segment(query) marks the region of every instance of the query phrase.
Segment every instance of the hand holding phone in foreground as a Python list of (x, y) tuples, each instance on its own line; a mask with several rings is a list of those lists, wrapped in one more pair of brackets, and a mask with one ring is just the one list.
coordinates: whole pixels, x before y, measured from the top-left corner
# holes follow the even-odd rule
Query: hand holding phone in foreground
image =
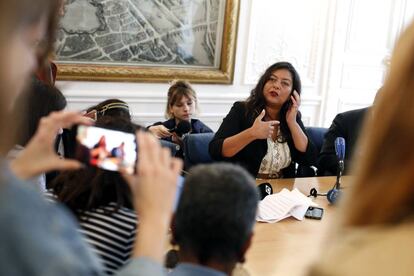
[(133, 257), (147, 256), (162, 263), (168, 228), (170, 223), (177, 186), (176, 188), (177, 179), (182, 168), (182, 161), (171, 157), (169, 149), (162, 148), (158, 140), (152, 135), (148, 133), (140, 132), (137, 134), (138, 152), (138, 160), (136, 170), (137, 174), (133, 175), (123, 174), (131, 188), (134, 197), (133, 202), (139, 218), (140, 228), (138, 236), (135, 242)]
[(15, 174), (17, 176), (23, 179), (27, 179), (48, 171), (55, 170), (67, 170), (80, 168), (82, 164), (76, 160), (62, 159), (58, 156), (54, 148), (56, 136), (62, 128), (68, 128), (74, 124), (78, 124), (91, 125), (92, 123), (90, 119), (82, 116), (76, 112), (59, 111), (61, 112), (53, 112), (48, 116), (41, 119), (37, 131), (24, 150), (11, 163), (11, 168)]

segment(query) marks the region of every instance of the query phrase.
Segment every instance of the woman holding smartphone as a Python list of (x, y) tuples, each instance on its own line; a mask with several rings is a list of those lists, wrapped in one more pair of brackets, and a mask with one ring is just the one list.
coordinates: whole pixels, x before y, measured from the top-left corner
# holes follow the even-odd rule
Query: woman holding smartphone
[(209, 146), (209, 151), (212, 157), (217, 160), (227, 160), (242, 165), (255, 177), (263, 179), (289, 177), (295, 177), (295, 162), (304, 165), (314, 165), (317, 157), (316, 148), (308, 138), (298, 110), (300, 104), (301, 82), (298, 74), (294, 67), (288, 62), (279, 62), (270, 66), (260, 78), (257, 84), (246, 101), (235, 103), (219, 128)]

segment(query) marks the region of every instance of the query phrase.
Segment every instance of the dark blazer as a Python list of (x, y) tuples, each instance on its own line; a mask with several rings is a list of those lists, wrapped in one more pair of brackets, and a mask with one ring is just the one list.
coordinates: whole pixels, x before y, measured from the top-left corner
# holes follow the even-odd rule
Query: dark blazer
[(325, 135), (323, 144), (318, 159), (318, 169), (320, 175), (337, 175), (338, 160), (336, 156), (334, 142), (337, 137), (343, 137), (345, 140), (345, 159), (344, 161), (345, 169), (344, 173), (348, 173), (351, 166), (351, 160), (353, 156), (354, 150), (358, 140), (361, 127), (365, 117), (369, 108), (365, 108), (361, 109), (353, 110), (338, 114), (334, 119), (328, 131)]
[[(265, 139), (255, 140), (246, 146), (234, 156), (230, 158), (224, 158), (222, 155), (222, 148), (224, 140), (249, 128), (253, 125), (255, 118), (254, 116), (246, 116), (246, 109), (245, 102), (235, 102), (229, 113), (224, 119), (219, 129), (212, 140), (209, 145), (209, 152), (213, 159), (217, 160), (228, 161), (239, 164), (245, 168), (255, 177), (256, 177), (263, 159), (267, 152), (267, 140)], [(308, 145), (305, 153), (297, 151), (291, 138), (287, 140), (287, 141), (291, 154), (292, 164), (286, 168), (282, 170), (283, 176), (286, 178), (295, 177), (295, 166), (294, 162), (308, 166), (316, 165), (317, 153), (316, 148), (308, 138)], [(301, 120), (299, 115), (297, 118), (297, 122), (306, 135), (306, 131)]]

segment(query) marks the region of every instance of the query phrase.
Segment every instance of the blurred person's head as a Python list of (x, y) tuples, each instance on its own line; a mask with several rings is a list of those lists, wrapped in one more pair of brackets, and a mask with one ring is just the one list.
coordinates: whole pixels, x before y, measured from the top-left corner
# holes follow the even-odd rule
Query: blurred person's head
[(168, 91), (167, 105), (166, 110), (166, 117), (170, 119), (174, 118), (177, 122), (182, 121), (190, 121), (193, 115), (198, 108), (197, 98), (195, 90), (191, 86), (189, 82), (180, 80), (176, 80), (172, 82), (172, 83)]
[(93, 119), (97, 119), (103, 116), (120, 117), (122, 117), (128, 120), (131, 120), (131, 117), (129, 107), (127, 103), (121, 100), (117, 99), (108, 99), (96, 105), (89, 107), (86, 111), (87, 116), (89, 116)]
[(245, 170), (238, 166), (230, 164), (213, 164), (211, 165), (202, 165), (194, 167), (186, 178), (183, 190), (175, 215), (173, 226), (173, 238), (180, 248), (180, 260), (186, 262), (191, 261), (204, 266), (214, 266), (214, 264), (231, 271), (237, 262), (243, 262), (245, 253), (250, 245), (257, 208), (258, 200), (258, 194), (254, 180)]
[(2, 143), (0, 146), (0, 152), (5, 153), (14, 144), (13, 137), (13, 131), (5, 131), (6, 126), (10, 120), (10, 112), (13, 108), (15, 100), (24, 89), (28, 82), (31, 75), (39, 62), (43, 62), (45, 58), (51, 51), (53, 45), (59, 2), (55, 0), (37, 0), (35, 4), (30, 0), (14, 0), (12, 1), (0, 1), (0, 60), (1, 64), (0, 81), (0, 130), (2, 134)]
[[(85, 211), (91, 210), (108, 204), (111, 202), (116, 202), (116, 209), (123, 207), (132, 209), (131, 190), (126, 182), (119, 172), (103, 170), (96, 167), (88, 166), (83, 169), (75, 171), (62, 172), (52, 183), (51, 188), (60, 201), (66, 204), (75, 214), (79, 214)], [(125, 118), (119, 117), (103, 116), (97, 120), (95, 126), (102, 127), (125, 132), (133, 133), (140, 128)]]
[(18, 138), (17, 143), (20, 145), (25, 146), (35, 133), (41, 118), (50, 114), (51, 112), (63, 110), (67, 105), (66, 99), (60, 90), (53, 86), (47, 85), (35, 78), (33, 78), (30, 86), (25, 93), (21, 93), (16, 103), (16, 108), (24, 111), (20, 117), (21, 123), (17, 131), (18, 133)]
[(355, 167), (356, 178), (351, 190), (347, 191), (347, 201), (343, 202), (346, 207), (344, 219), (344, 224), (350, 226), (358, 226), (380, 224), (394, 224), (403, 222), (414, 215), (414, 149), (413, 145), (414, 137), (414, 29), (413, 22), (401, 36), (395, 47), (391, 60), (389, 73), (373, 107), (374, 113), (381, 116), (375, 116), (365, 125), (359, 150), (363, 153), (357, 161)]

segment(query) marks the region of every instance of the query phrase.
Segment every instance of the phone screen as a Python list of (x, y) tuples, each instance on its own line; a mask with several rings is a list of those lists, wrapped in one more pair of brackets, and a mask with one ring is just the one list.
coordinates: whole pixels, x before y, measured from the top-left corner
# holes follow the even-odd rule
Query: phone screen
[(77, 146), (75, 156), (76, 159), (86, 164), (98, 167), (106, 170), (115, 171), (119, 171), (121, 170), (129, 174), (134, 174), (137, 157), (137, 153), (136, 138), (134, 134), (102, 128), (91, 126), (85, 126), (81, 125), (77, 127), (77, 136), (76, 134)]

